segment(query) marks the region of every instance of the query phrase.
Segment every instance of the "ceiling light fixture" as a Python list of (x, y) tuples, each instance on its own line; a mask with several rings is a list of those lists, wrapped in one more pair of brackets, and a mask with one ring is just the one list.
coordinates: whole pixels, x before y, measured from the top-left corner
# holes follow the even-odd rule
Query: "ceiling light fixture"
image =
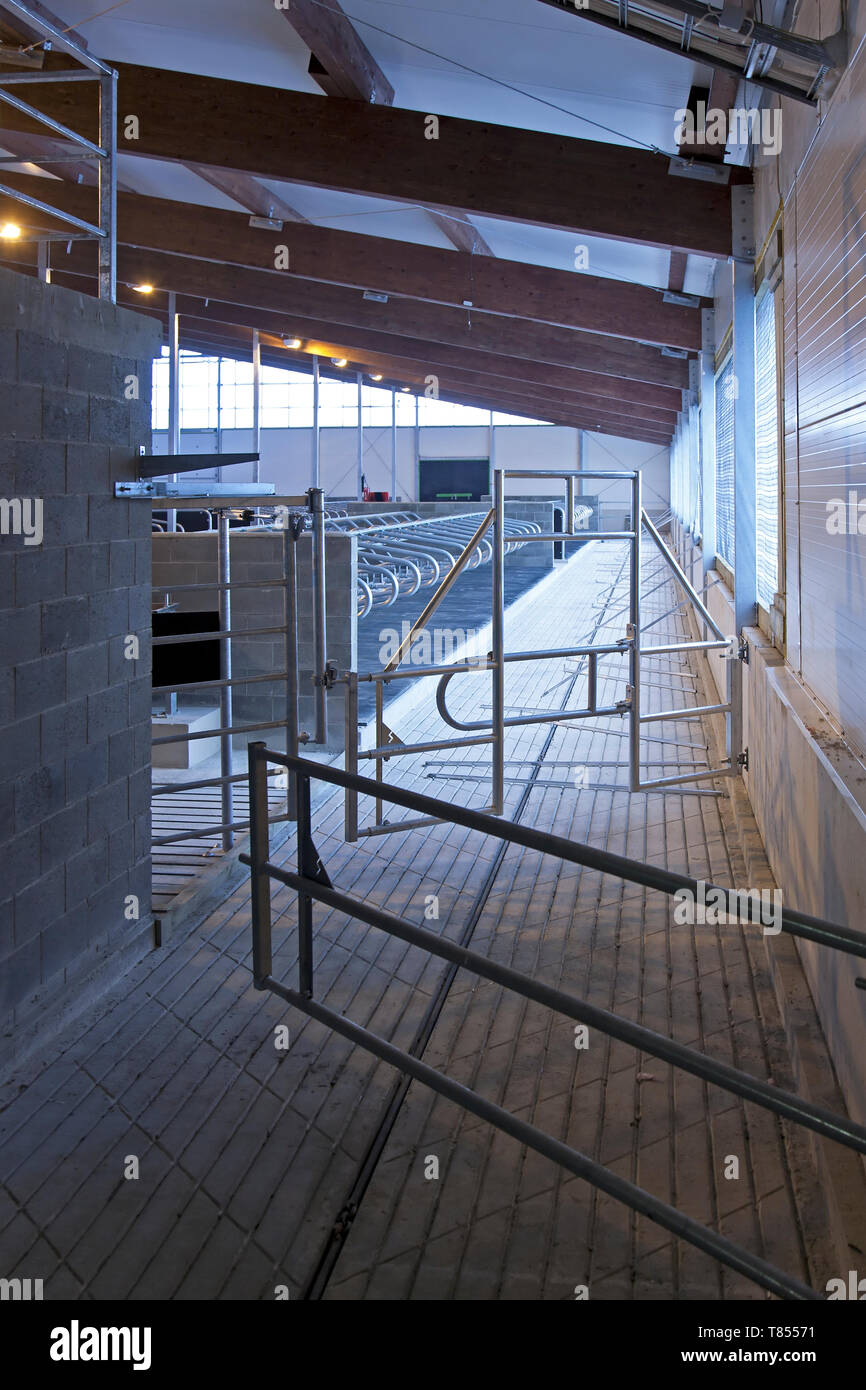
[(344, 358), (332, 358), (331, 361), (333, 365), (339, 368), (346, 368), (349, 359)]
[(22, 231), (21, 227), (17, 224), (13, 223), (4, 223), (0, 229), (0, 238), (7, 240), (15, 240), (21, 237)]
[(290, 349), (299, 349), (302, 345), (302, 340), (297, 337), (292, 337), (284, 336), (283, 339), (284, 346)]
[(382, 373), (372, 373), (370, 379), (377, 382), (382, 380), (383, 378)]
[(148, 295), (154, 292), (154, 286), (149, 283), (143, 283), (132, 286), (133, 290), (141, 294)]

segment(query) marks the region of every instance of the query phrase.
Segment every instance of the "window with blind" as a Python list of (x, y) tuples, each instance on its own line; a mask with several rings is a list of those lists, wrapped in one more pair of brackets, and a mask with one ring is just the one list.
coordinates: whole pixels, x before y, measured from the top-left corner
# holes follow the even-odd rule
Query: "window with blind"
[(756, 534), (757, 590), (759, 602), (769, 610), (778, 585), (778, 522), (779, 486), (777, 367), (774, 294), (769, 289), (759, 300), (756, 309)]
[(716, 408), (715, 431), (716, 530), (716, 552), (733, 569), (735, 548), (734, 521), (734, 384), (733, 362), (730, 358), (716, 378), (715, 403)]

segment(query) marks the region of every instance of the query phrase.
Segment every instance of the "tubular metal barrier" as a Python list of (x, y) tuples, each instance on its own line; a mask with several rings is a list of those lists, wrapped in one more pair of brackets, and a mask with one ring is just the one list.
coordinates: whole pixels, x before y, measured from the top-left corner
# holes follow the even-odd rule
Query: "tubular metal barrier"
[[(236, 509), (215, 504), (212, 510), (217, 518), (217, 581), (168, 585), (171, 594), (217, 593), (220, 626), (217, 631), (152, 637), (154, 647), (214, 642), (219, 644), (221, 677), (153, 687), (153, 696), (168, 696), (168, 712), (175, 712), (178, 693), (213, 690), (219, 703), (219, 727), (152, 737), (153, 747), (211, 739), (219, 742), (221, 775), (211, 778), (156, 783), (151, 791), (154, 797), (218, 787), (220, 791), (220, 822), (187, 830), (179, 830), (151, 839), (154, 848), (211, 835), (220, 835), (223, 851), (233, 848), (236, 832), (248, 830), (248, 822), (234, 820), (232, 786), (248, 776), (233, 773), (232, 736), (283, 729), (289, 755), (297, 755), (300, 744), (327, 742), (324, 510), (321, 489), (308, 490), (306, 511), (289, 510), (281, 504), (256, 509), (262, 521), (266, 511), (279, 513), (283, 544), (279, 575), (266, 579), (234, 580), (231, 573), (230, 513)], [(299, 720), (297, 541), (306, 528), (312, 532), (313, 666), (315, 733), (301, 732)], [(232, 626), (231, 595), (238, 591), (281, 588), (284, 593), (283, 625), (238, 628)], [(238, 724), (233, 717), (233, 689), (271, 682), (282, 682), (286, 691), (284, 718)], [(283, 639), (284, 664), (282, 668), (238, 677), (232, 672), (232, 642), (262, 636)], [(271, 817), (276, 822), (295, 819), (294, 788), (290, 777), (285, 813)], [(154, 586), (154, 593), (166, 594), (166, 585)]]
[[(489, 742), (492, 752), (490, 812), (502, 814), (505, 788), (505, 733), (508, 728), (618, 715), (628, 720), (629, 756), (629, 788), (632, 792), (669, 791), (681, 786), (731, 776), (739, 759), (731, 757), (729, 720), (727, 764), (716, 768), (684, 769), (672, 775), (644, 779), (641, 745), (645, 725), (718, 713), (730, 715), (737, 691), (724, 702), (699, 707), (645, 712), (642, 708), (642, 660), (661, 655), (728, 648), (731, 640), (720, 629), (642, 506), (640, 470), (537, 472), (497, 468), (494, 472), (493, 506), (486, 515), (456, 518), (463, 523), (473, 522), (475, 530), (467, 536), (468, 524), (461, 527), (463, 545), (423, 610), (382, 672), (351, 673), (341, 678), (346, 687), (346, 767), (356, 773), (360, 759), (374, 760), (376, 780), (381, 780), (383, 762), (395, 756)], [(555, 650), (507, 653), (504, 640), (504, 556), (511, 545), (570, 540), (628, 541), (629, 545), (629, 595), (624, 635), (613, 644), (595, 644)], [(416, 638), (464, 568), (473, 568), (492, 529), (492, 592), (491, 649), (486, 658), (471, 658), (444, 666), (398, 670)], [(505, 717), (505, 668), (514, 661), (556, 659), (579, 657), (586, 661), (587, 689), (585, 706)], [(685, 596), (681, 603), (693, 605), (704, 627), (715, 635), (704, 640), (643, 645), (641, 616), (643, 595), (640, 584), (643, 534), (647, 534)], [(384, 686), (398, 679), (414, 679), (423, 675), (440, 677), (435, 701), (442, 720), (459, 733), (474, 736), (420, 744), (403, 744), (384, 721)], [(547, 535), (537, 526), (527, 527), (517, 543), (505, 514), (505, 487), (508, 479), (552, 479), (565, 483), (564, 529)], [(576, 483), (591, 479), (618, 480), (629, 484), (631, 529), (622, 531), (587, 530), (593, 510), (575, 498)], [(457, 720), (447, 708), (447, 690), (453, 678), (483, 670), (491, 671), (492, 718), (468, 722)], [(357, 703), (357, 681), (373, 682), (376, 696), (376, 726), (374, 748), (359, 751), (357, 723), (350, 729), (349, 702)], [(599, 659), (607, 657), (626, 657), (629, 667), (622, 698), (601, 706), (598, 699)], [(391, 833), (431, 822), (408, 819), (390, 823), (382, 818), (380, 802), (374, 824), (358, 831), (356, 798), (350, 789), (346, 796), (347, 839)], [(395, 581), (383, 602), (393, 602), (398, 592)]]
[[(473, 541), (473, 548), (465, 564), (473, 570), (493, 559), (494, 545), (477, 527), (484, 513), (464, 513), (424, 519), (411, 512), (394, 512), (389, 514), (361, 514), (343, 518), (326, 513), (325, 526), (328, 531), (357, 535), (359, 575), (358, 590), (358, 616), (363, 618), (376, 606), (389, 606), (398, 599), (440, 582), (461, 559), (468, 542)], [(530, 539), (537, 539), (542, 531), (538, 524), (509, 519), (505, 523), (505, 553), (520, 548)], [(582, 511), (591, 515), (591, 509), (584, 506)]]
[[(261, 741), (249, 745), (250, 853), (239, 856), (251, 869), (253, 971), (256, 988), (272, 992), (308, 1015), (578, 1176), (783, 1299), (818, 1300), (821, 1294), (577, 1151), (314, 999), (313, 902), (319, 902), (584, 1024), (862, 1154), (866, 1153), (866, 1128), (674, 1040), (532, 978), (333, 887), (314, 843), (311, 820), (311, 780), (320, 780), (422, 813), (424, 821), (454, 824), (671, 895), (683, 889), (699, 893), (696, 879), (444, 802), (411, 791), (271, 750)], [(297, 873), (285, 870), (270, 861), (266, 776), (269, 762), (287, 768), (297, 779)], [(273, 977), (270, 879), (294, 889), (298, 895), (298, 989), (291, 988)], [(866, 959), (866, 935), (786, 908), (782, 914), (783, 930)], [(737, 889), (713, 889), (723, 894), (730, 915), (739, 921), (755, 920), (743, 911)]]

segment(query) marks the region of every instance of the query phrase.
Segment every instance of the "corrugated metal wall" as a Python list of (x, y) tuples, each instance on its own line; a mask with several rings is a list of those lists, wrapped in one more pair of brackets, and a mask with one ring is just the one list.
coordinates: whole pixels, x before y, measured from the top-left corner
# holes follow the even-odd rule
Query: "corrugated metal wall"
[(846, 102), (834, 102), (801, 171), (785, 210), (785, 422), (787, 611), (788, 659), (858, 747), (866, 751), (866, 535), (855, 533), (832, 534), (828, 528), (829, 509), (853, 492), (864, 501), (863, 527), (866, 532), (866, 139), (866, 58), (861, 53)]

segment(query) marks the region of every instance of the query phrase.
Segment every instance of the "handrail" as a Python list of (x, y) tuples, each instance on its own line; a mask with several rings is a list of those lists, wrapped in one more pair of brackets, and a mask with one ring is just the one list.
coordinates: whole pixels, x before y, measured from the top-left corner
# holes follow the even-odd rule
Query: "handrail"
[[(378, 782), (333, 766), (300, 759), (268, 749), (267, 760), (293, 768), (298, 764), (298, 771), (366, 795), (372, 795), (423, 814), (438, 815), (446, 820), (579, 865), (613, 875), (672, 896), (679, 890), (699, 893), (699, 881), (687, 875), (595, 848), (590, 845), (505, 821), (487, 813), (463, 807), (383, 782)], [(866, 935), (828, 920), (782, 907), (782, 927), (793, 935), (866, 959)], [(723, 888), (704, 880), (703, 891), (724, 894), (727, 913), (739, 917), (738, 890)]]
[[(866, 1128), (649, 1029), (560, 991), (333, 887), (315, 849), (311, 832), (310, 783), (316, 778), (570, 861), (669, 892), (688, 884), (696, 892), (698, 882), (675, 873), (537, 831), (319, 763), (271, 750), (262, 742), (249, 745), (250, 853), (240, 858), (251, 870), (254, 981), (257, 989), (268, 990), (556, 1162), (778, 1295), (799, 1300), (818, 1300), (822, 1295), (631, 1183), (616, 1176), (584, 1154), (556, 1140), (335, 1011), (313, 1001), (312, 902), (319, 901), (582, 1023), (862, 1153), (866, 1153)], [(293, 873), (270, 862), (265, 772), (270, 761), (295, 773), (298, 786), (298, 873)], [(272, 977), (270, 878), (298, 891), (299, 990), (292, 989)], [(787, 916), (821, 929), (810, 937), (866, 957), (866, 937), (843, 927), (789, 912)]]

